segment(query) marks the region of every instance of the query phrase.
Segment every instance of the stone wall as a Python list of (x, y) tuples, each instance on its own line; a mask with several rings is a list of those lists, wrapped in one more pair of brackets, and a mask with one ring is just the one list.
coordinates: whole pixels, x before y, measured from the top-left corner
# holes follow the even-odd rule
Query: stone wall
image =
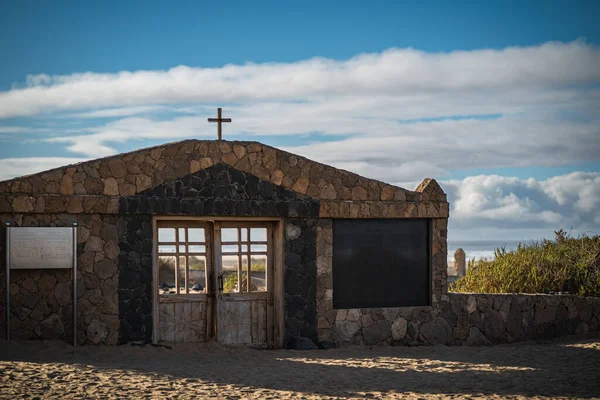
[(460, 345), (475, 345), (510, 342), (533, 339), (546, 339), (572, 334), (586, 334), (600, 331), (600, 298), (585, 298), (570, 296), (512, 294), (503, 295), (447, 293), (446, 278), (446, 219), (436, 219), (432, 220), (432, 283), (433, 293), (431, 306), (415, 307), (353, 309), (334, 309), (332, 305), (333, 290), (332, 277), (333, 234), (331, 219), (320, 219), (317, 228), (317, 289), (318, 335), (321, 346), (370, 345), (428, 345), (437, 344)]
[[(331, 340), (337, 345), (359, 344), (364, 345), (432, 345), (436, 344), (459, 345), (481, 345), (507, 343), (518, 341), (548, 339), (574, 334), (585, 335), (599, 331), (600, 311), (600, 298), (587, 298), (563, 295), (489, 294), (464, 294), (450, 293), (443, 296), (437, 307), (418, 307), (367, 309), (331, 310), (328, 318), (319, 316), (319, 333), (322, 340)], [(331, 336), (323, 334), (322, 323), (330, 326)]]
[[(391, 334), (391, 322), (383, 316), (391, 314), (392, 308), (372, 309), (339, 310), (333, 309), (333, 283), (332, 274), (333, 240), (332, 219), (319, 219), (317, 230), (317, 287), (318, 333), (319, 341), (326, 343), (349, 344), (370, 344), (382, 342), (385, 338)], [(431, 280), (432, 305), (428, 307), (415, 307), (419, 309), (432, 310), (439, 308), (439, 304), (447, 290), (447, 246), (446, 242), (447, 232), (447, 218), (431, 219)]]
[[(16, 226), (66, 226), (76, 219), (80, 227), (78, 257), (80, 266), (79, 287), (79, 342), (112, 344), (132, 340), (147, 340), (152, 336), (151, 313), (151, 296), (152, 278), (150, 258), (152, 236), (148, 229), (153, 215), (178, 215), (256, 217), (280, 217), (285, 219), (286, 343), (301, 336), (316, 341), (318, 326), (320, 335), (333, 330), (317, 321), (317, 308), (327, 308), (326, 290), (318, 294), (316, 230), (327, 225), (328, 218), (433, 218), (432, 262), (445, 268), (435, 267), (432, 282), (434, 304), (446, 290), (446, 225), (449, 207), (444, 193), (435, 180), (425, 179), (414, 192), (329, 166), (255, 142), (240, 142), (188, 140), (63, 167), (0, 183), (0, 214)], [(15, 335), (23, 337), (46, 337), (51, 325), (54, 336), (68, 338), (70, 318), (64, 290), (67, 277), (55, 272), (43, 271), (15, 272), (13, 296)]]
[[(78, 275), (77, 292), (78, 304), (77, 327), (78, 343), (109, 344), (117, 344), (119, 322), (117, 305), (118, 301), (117, 289), (118, 285), (117, 262), (120, 252), (117, 239), (116, 217), (97, 214), (0, 214), (2, 225), (9, 221), (13, 227), (55, 226), (59, 227), (72, 226), (73, 221), (78, 223)], [(61, 338), (70, 342), (72, 338), (72, 270), (45, 270), (11, 270), (11, 337), (23, 339), (45, 338), (43, 339)], [(2, 249), (0, 260), (1, 297), (0, 310), (0, 329), (4, 333), (5, 325), (5, 309), (4, 298), (6, 229), (0, 229), (0, 245)]]
[(113, 214), (120, 213), (119, 198), (150, 193), (155, 187), (165, 184), (169, 185), (185, 176), (205, 170), (214, 165), (230, 166), (234, 169), (293, 192), (320, 201), (319, 217), (335, 218), (448, 218), (448, 205), (445, 195), (435, 180), (425, 179), (414, 192), (310, 160), (269, 146), (254, 142), (187, 140), (59, 168), (28, 176), (0, 182), (0, 213), (90, 213)]
[(300, 337), (308, 339), (315, 343), (317, 342), (317, 308), (316, 303), (317, 271), (316, 256), (317, 220), (313, 218), (290, 218), (285, 221), (285, 243), (284, 247), (285, 257), (285, 271), (284, 275), (285, 297), (285, 325), (284, 346), (288, 348), (296, 348), (296, 339)]

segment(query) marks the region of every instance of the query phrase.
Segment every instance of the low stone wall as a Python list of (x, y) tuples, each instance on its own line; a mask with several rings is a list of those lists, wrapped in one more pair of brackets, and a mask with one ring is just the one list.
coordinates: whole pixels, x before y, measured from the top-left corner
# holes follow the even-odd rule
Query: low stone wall
[(549, 339), (573, 334), (584, 335), (600, 331), (600, 297), (581, 297), (569, 295), (488, 294), (467, 294), (449, 293), (443, 296), (435, 307), (419, 307), (337, 310), (325, 316), (320, 316), (320, 326), (327, 323), (331, 328), (331, 335), (326, 338), (320, 330), (321, 341), (332, 341), (337, 345), (432, 345), (436, 344), (459, 345), (482, 345), (541, 339)]

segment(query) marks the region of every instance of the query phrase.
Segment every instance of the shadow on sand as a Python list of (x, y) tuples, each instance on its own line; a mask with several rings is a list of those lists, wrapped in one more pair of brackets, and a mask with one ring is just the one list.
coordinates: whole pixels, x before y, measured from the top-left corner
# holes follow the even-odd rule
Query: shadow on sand
[(401, 393), (462, 395), (469, 394), (508, 396), (591, 397), (600, 396), (600, 346), (597, 340), (571, 338), (545, 343), (527, 343), (486, 347), (387, 347), (338, 349), (309, 351), (255, 350), (244, 348), (224, 348), (214, 345), (174, 345), (172, 350), (161, 347), (124, 345), (119, 347), (89, 346), (74, 348), (62, 342), (5, 341), (0, 344), (0, 360), (90, 365), (99, 370), (127, 370), (145, 374), (155, 374), (189, 382), (201, 381), (238, 387), (290, 391), (314, 395), (346, 397), (361, 392)]

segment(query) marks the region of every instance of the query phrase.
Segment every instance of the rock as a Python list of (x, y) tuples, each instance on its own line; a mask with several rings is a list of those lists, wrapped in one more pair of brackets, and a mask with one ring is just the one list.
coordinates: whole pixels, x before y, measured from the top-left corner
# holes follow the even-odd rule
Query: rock
[(452, 329), (446, 320), (442, 317), (438, 317), (432, 321), (424, 324), (420, 328), (420, 334), (425, 340), (429, 344), (442, 344), (446, 343), (449, 339), (452, 332)]
[(17, 307), (14, 312), (19, 319), (19, 320), (23, 321), (32, 311), (31, 309), (24, 307)]
[(583, 321), (587, 323), (589, 323), (591, 320), (593, 316), (593, 307), (590, 305), (588, 305), (583, 308), (579, 310), (579, 318)]
[(485, 310), (484, 317), (484, 326), (485, 336), (493, 342), (503, 337), (505, 332), (504, 322), (499, 312), (489, 307)]
[(324, 199), (333, 200), (337, 198), (337, 194), (334, 186), (330, 183), (329, 183), (321, 189), (319, 196), (320, 198)]
[(90, 323), (86, 331), (87, 338), (94, 344), (99, 344), (107, 338), (109, 331), (107, 327), (104, 322), (99, 319), (93, 319)]
[(538, 326), (539, 325), (547, 324), (551, 323), (555, 320), (556, 312), (556, 308), (554, 307), (550, 307), (535, 312), (534, 321), (534, 325)]
[(382, 189), (381, 198), (382, 201), (391, 201), (395, 199), (396, 190), (397, 189), (392, 186), (387, 185), (389, 186), (386, 186)]
[(483, 334), (478, 328), (473, 327), (471, 328), (470, 328), (468, 337), (466, 341), (466, 345), (470, 346), (485, 345), (490, 345), (491, 343)]
[(283, 181), (284, 177), (284, 173), (280, 170), (275, 170), (272, 175), (271, 178), (271, 182), (275, 184), (276, 185), (281, 185)]
[(116, 273), (117, 269), (115, 262), (107, 259), (104, 259), (94, 265), (94, 272), (97, 277), (102, 280), (107, 279), (114, 275)]
[(349, 309), (346, 318), (347, 320), (352, 321), (359, 321), (359, 320), (361, 316), (360, 310), (356, 309), (351, 309), (350, 311)]
[(467, 300), (466, 310), (468, 313), (472, 313), (473, 312), (477, 309), (477, 305), (476, 298), (473, 296), (469, 296)]
[(66, 195), (72, 195), (73, 193), (73, 180), (70, 174), (64, 174), (60, 182), (60, 193)]
[(408, 338), (414, 341), (418, 340), (419, 332), (419, 326), (417, 322), (415, 321), (410, 321), (408, 325), (407, 334)]
[(152, 182), (151, 178), (146, 175), (142, 174), (136, 176), (136, 190), (138, 193), (142, 191), (151, 187), (152, 186)]
[(589, 328), (588, 324), (584, 322), (580, 322), (577, 326), (575, 330), (575, 334), (578, 335), (588, 335), (589, 333)]
[(91, 273), (93, 272), (94, 264), (95, 253), (90, 251), (86, 252), (84, 251), (82, 255), (79, 257), (78, 262), (78, 269), (79, 269), (86, 272)]
[(69, 283), (58, 283), (55, 288), (55, 292), (54, 293), (57, 300), (60, 305), (64, 305), (72, 303), (71, 302), (71, 284)]
[(104, 182), (104, 189), (103, 191), (104, 195), (111, 196), (118, 196), (119, 194), (118, 184), (115, 178), (106, 178)]
[(28, 278), (24, 281), (23, 286), (23, 288), (32, 293), (34, 293), (38, 291), (37, 285), (36, 284), (34, 280), (30, 278)]
[(286, 224), (286, 239), (288, 240), (292, 240), (296, 239), (300, 236), (301, 232), (301, 228), (291, 223), (287, 223), (289, 224)]
[(352, 200), (367, 200), (367, 191), (363, 188), (359, 186), (357, 186), (353, 188), (351, 192)]
[(401, 317), (398, 317), (394, 322), (391, 327), (391, 330), (393, 339), (397, 341), (402, 340), (406, 337), (407, 332), (408, 324), (405, 318)]
[(108, 165), (112, 174), (113, 178), (118, 178), (123, 177), (127, 175), (127, 170), (125, 162), (121, 159), (119, 158), (115, 158), (108, 161)]
[(521, 336), (521, 331), (522, 323), (521, 312), (511, 312), (508, 316), (506, 327), (507, 333), (513, 337), (513, 338), (517, 338)]
[(94, 305), (100, 307), (102, 306), (104, 299), (101, 292), (101, 289), (97, 288), (96, 289), (90, 290), (85, 294), (86, 298)]
[(41, 337), (45, 339), (54, 339), (61, 338), (64, 333), (64, 326), (61, 320), (57, 314), (53, 313), (52, 315), (40, 322)]
[(362, 326), (365, 327), (372, 325), (374, 322), (374, 321), (370, 313), (368, 313), (362, 315), (361, 320)]
[(297, 350), (315, 350), (320, 348), (314, 343), (314, 342), (309, 339), (305, 337), (295, 337), (290, 340), (290, 344), (288, 348), (294, 349)]
[(236, 144), (234, 144), (233, 149), (233, 151), (237, 157), (239, 159), (243, 158), (246, 154), (246, 150), (244, 146)]
[(90, 251), (99, 252), (103, 250), (103, 246), (104, 244), (101, 238), (100, 238), (96, 236), (90, 236), (87, 241), (84, 247), (84, 251)]
[(398, 309), (394, 308), (384, 308), (381, 310), (385, 319), (390, 322), (393, 322), (398, 314)]
[(44, 319), (50, 311), (47, 304), (45, 300), (40, 300), (37, 304), (33, 310), (29, 315), (30, 318), (36, 321), (40, 321)]
[(337, 343), (338, 342), (351, 342), (354, 336), (360, 329), (360, 323), (353, 321), (349, 321), (345, 320), (343, 321), (336, 321), (333, 326), (333, 335)]
[(310, 183), (308, 179), (304, 178), (299, 178), (294, 184), (291, 189), (292, 190), (299, 193), (304, 194), (306, 194), (306, 191)]
[(117, 226), (112, 224), (103, 223), (100, 229), (100, 236), (103, 240), (107, 242), (110, 241), (117, 241), (118, 235), (118, 233)]
[(105, 244), (104, 248), (104, 252), (106, 257), (111, 260), (116, 260), (120, 253), (120, 249), (118, 245), (114, 242), (113, 241), (109, 241)]
[(376, 344), (384, 341), (387, 337), (391, 336), (391, 323), (386, 320), (379, 320), (374, 324), (363, 328), (362, 331), (364, 339), (367, 344)]
[(18, 212), (27, 213), (33, 211), (35, 207), (34, 201), (32, 197), (28, 196), (19, 196), (15, 197), (12, 204), (13, 210), (14, 212)]

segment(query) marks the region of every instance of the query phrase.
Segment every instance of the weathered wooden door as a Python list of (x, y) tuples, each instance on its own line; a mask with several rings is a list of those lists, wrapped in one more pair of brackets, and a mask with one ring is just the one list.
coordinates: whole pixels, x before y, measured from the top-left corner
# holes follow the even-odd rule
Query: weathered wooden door
[(218, 343), (225, 345), (237, 345), (241, 344), (262, 347), (270, 347), (273, 343), (272, 315), (273, 311), (273, 230), (270, 223), (250, 223), (216, 222), (215, 227), (215, 251), (217, 272), (216, 321)]
[(211, 282), (209, 275), (211, 268), (212, 232), (211, 225), (203, 222), (189, 221), (159, 221), (157, 225), (157, 249), (158, 272), (155, 277), (158, 305), (155, 309), (158, 313), (158, 335), (157, 340), (172, 342), (202, 342), (210, 338), (212, 326), (212, 311)]
[(204, 342), (215, 336), (221, 345), (247, 345), (259, 347), (271, 347), (273, 342), (273, 225), (268, 222), (157, 221), (157, 270), (155, 287), (158, 306), (154, 308), (158, 315), (157, 334), (154, 339), (170, 342)]

